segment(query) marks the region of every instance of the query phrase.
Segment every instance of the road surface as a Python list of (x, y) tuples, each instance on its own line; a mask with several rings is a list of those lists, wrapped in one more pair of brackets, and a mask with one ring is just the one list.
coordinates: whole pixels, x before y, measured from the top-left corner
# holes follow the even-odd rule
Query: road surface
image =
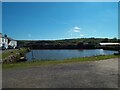
[(114, 59), (105, 60), (97, 61), (81, 62), (75, 63), (63, 64), (55, 65), (39, 66), (29, 67), (14, 69), (9, 69), (3, 70), (3, 88), (118, 88), (118, 58), (116, 58)]
[(15, 50), (19, 50), (17, 49), (7, 49), (5, 50), (0, 50), (0, 53), (7, 52)]

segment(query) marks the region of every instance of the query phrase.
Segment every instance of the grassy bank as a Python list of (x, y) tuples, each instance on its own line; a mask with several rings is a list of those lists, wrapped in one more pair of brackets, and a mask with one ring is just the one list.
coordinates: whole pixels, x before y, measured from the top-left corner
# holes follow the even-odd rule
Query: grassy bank
[(11, 55), (15, 55), (17, 53), (24, 53), (28, 50), (25, 48), (19, 48), (21, 49), (16, 49), (8, 51), (2, 53), (2, 55), (0, 55), (0, 60), (2, 58), (3, 59)]
[(21, 62), (13, 64), (3, 64), (3, 69), (15, 68), (30, 67), (34, 66), (47, 65), (53, 65), (65, 63), (72, 63), (77, 62), (90, 61), (94, 61), (107, 59), (114, 58), (118, 58), (118, 55), (101, 55), (99, 56), (86, 57), (80, 58), (75, 58), (60, 60), (40, 60), (42, 61), (37, 60), (29, 62)]
[(0, 59), (2, 59), (2, 62), (5, 63), (14, 63), (19, 62), (21, 57), (24, 57), (25, 53), (29, 51), (28, 50), (27, 48), (21, 48), (19, 49), (15, 49), (7, 50), (3, 52), (2, 53), (0, 56), (1, 56)]

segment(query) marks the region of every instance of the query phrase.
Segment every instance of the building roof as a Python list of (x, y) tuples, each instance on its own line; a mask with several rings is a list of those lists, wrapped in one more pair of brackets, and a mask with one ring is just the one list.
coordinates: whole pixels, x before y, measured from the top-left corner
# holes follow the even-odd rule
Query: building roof
[(15, 40), (9, 37), (7, 37), (8, 40), (15, 41)]
[(16, 41), (15, 40), (9, 37), (8, 38), (6, 34), (6, 37), (1, 34), (3, 33), (0, 33), (0, 38), (5, 38), (12, 41)]

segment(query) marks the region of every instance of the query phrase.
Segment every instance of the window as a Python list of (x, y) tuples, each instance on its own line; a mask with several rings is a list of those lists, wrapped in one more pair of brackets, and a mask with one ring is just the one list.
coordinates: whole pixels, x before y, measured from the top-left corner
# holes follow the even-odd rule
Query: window
[(4, 38), (2, 38), (2, 42), (4, 42)]

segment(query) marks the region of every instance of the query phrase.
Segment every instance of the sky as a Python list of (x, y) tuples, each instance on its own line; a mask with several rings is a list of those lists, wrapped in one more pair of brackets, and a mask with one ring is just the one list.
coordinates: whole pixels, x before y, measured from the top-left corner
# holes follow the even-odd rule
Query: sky
[(3, 2), (2, 5), (2, 32), (3, 34), (7, 34), (8, 36), (17, 40), (55, 40), (62, 39), (81, 38), (89, 38), (93, 37), (98, 38), (111, 38), (118, 37), (118, 3), (116, 2)]
[(119, 0), (2, 0), (2, 2), (119, 2)]

